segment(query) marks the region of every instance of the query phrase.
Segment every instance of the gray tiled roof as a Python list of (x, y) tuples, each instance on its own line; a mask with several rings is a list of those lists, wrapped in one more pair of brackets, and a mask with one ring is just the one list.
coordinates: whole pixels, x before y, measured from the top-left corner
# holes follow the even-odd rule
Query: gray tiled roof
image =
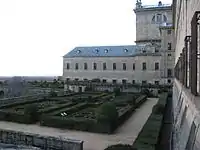
[(78, 47), (74, 48), (74, 49), (62, 57), (65, 57), (63, 58), (70, 57), (112, 57), (129, 56), (133, 56), (140, 53), (140, 52), (142, 48), (141, 46), (133, 45), (126, 45), (122, 46), (100, 46), (82, 47)]

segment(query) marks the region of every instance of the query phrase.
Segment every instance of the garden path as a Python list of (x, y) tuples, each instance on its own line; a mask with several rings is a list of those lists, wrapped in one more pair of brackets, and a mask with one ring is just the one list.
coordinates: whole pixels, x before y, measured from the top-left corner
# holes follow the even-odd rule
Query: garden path
[(103, 134), (92, 133), (77, 131), (67, 130), (55, 129), (57, 128), (44, 127), (36, 125), (28, 125), (9, 122), (0, 121), (0, 128), (3, 129), (8, 129), (12, 130), (28, 132), (32, 133), (45, 135), (50, 136), (62, 136), (71, 139), (83, 140), (84, 142), (84, 150), (102, 150), (108, 146), (109, 145), (111, 145), (121, 143), (128, 144), (132, 144), (148, 118), (151, 112), (152, 108), (156, 103), (158, 99), (156, 98), (149, 98), (141, 107), (137, 109), (129, 119), (120, 127), (116, 130), (114, 134), (109, 135)]

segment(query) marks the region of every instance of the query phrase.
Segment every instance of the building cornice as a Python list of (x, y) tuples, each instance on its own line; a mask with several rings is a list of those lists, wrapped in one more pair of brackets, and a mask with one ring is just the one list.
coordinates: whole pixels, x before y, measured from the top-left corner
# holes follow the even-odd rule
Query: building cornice
[(151, 42), (161, 42), (161, 39), (145, 39), (143, 40), (136, 40), (135, 43), (141, 43), (148, 42), (146, 43)]
[(138, 12), (151, 11), (160, 11), (164, 10), (164, 11), (168, 10), (172, 10), (172, 6), (159, 7), (157, 6), (154, 7), (152, 6), (153, 7), (149, 7), (145, 8), (147, 7), (136, 8), (133, 10), (136, 14)]

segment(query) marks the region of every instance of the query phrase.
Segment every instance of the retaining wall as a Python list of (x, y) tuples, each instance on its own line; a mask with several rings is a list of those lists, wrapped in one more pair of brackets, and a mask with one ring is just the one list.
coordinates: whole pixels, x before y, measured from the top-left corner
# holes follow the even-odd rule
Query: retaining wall
[(33, 134), (21, 132), (0, 129), (0, 143), (10, 144), (19, 145), (23, 145), (28, 146), (37, 147), (41, 149), (54, 150), (83, 150), (83, 141), (78, 140), (74, 140), (58, 137), (42, 136), (37, 134)]

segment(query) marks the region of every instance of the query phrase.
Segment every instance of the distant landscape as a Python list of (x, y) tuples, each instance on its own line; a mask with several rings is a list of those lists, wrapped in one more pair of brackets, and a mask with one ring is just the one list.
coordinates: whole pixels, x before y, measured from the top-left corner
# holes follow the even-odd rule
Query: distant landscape
[(57, 78), (57, 76), (0, 76), (0, 81), (10, 80), (11, 78), (16, 77), (20, 77), (25, 80), (28, 81), (36, 81), (34, 80), (39, 81), (44, 81), (44, 80), (48, 81), (52, 81), (52, 80)]

